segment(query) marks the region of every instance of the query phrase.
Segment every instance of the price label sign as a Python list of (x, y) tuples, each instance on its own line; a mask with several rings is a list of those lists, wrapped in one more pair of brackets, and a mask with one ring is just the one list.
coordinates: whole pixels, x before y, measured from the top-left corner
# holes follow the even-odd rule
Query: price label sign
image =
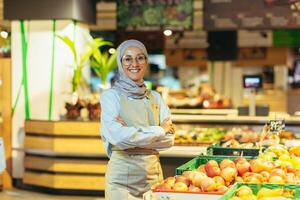
[(270, 131), (273, 132), (279, 132), (285, 129), (285, 121), (283, 120), (270, 120)]

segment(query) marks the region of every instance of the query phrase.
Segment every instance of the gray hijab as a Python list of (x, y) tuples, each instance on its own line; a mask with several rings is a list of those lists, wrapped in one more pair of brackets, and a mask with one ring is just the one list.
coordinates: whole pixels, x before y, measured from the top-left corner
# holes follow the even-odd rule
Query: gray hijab
[(145, 97), (147, 92), (144, 82), (144, 79), (139, 82), (135, 82), (128, 77), (125, 73), (122, 65), (121, 60), (124, 54), (126, 49), (131, 46), (137, 47), (137, 48), (141, 49), (144, 55), (148, 58), (148, 54), (146, 49), (145, 47), (140, 41), (130, 39), (132, 40), (127, 40), (120, 44), (117, 50), (117, 54), (118, 74), (117, 81), (116, 81), (114, 86), (112, 87), (115, 89), (126, 96), (129, 97), (137, 99), (141, 99)]

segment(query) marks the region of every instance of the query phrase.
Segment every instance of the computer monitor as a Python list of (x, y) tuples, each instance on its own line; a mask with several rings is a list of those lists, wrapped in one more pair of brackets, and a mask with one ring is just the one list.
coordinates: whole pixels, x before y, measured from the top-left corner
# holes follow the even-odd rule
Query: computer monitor
[(244, 75), (243, 78), (243, 87), (245, 88), (249, 88), (258, 89), (262, 88), (262, 76), (260, 75)]

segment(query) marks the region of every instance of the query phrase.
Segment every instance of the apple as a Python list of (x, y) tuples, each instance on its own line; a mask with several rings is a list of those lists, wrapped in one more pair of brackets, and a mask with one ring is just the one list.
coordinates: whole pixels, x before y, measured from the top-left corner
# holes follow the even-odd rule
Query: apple
[(265, 171), (264, 164), (263, 166), (263, 161), (260, 159), (253, 159), (255, 160), (251, 160), (250, 163), (250, 168), (252, 172), (259, 173), (263, 171)]
[(221, 171), (218, 165), (215, 165), (214, 162), (210, 162), (209, 160), (209, 162), (205, 164), (205, 169), (207, 176), (211, 177), (211, 178), (215, 176), (219, 176), (221, 172)]
[(282, 169), (276, 168), (277, 169), (273, 169), (270, 174), (270, 176), (281, 176), (283, 180), (284, 178), (285, 180), (286, 174)]
[(269, 172), (273, 170), (275, 166), (274, 167), (274, 162), (270, 161), (265, 161), (262, 163), (264, 170), (262, 171), (268, 171)]
[(166, 183), (163, 183), (157, 186), (156, 187), (154, 190), (159, 191), (169, 191), (173, 189)]
[(217, 187), (217, 191), (223, 194), (228, 190), (228, 186), (227, 188), (225, 185), (221, 185)]
[(172, 187), (173, 189), (173, 187), (175, 184), (176, 178), (174, 177), (169, 177), (165, 179), (165, 183), (169, 185), (171, 189)]
[(236, 164), (236, 168), (238, 172), (238, 175), (243, 176), (243, 174), (250, 171), (250, 163), (247, 161), (246, 161), (240, 160), (242, 161), (238, 161)]
[(188, 187), (190, 185), (191, 181), (190, 179), (184, 176), (180, 175), (175, 177), (176, 181), (175, 179), (175, 184), (178, 182), (182, 182), (186, 184)]
[(192, 184), (195, 186), (199, 187), (201, 186), (201, 182), (202, 180), (207, 178), (207, 175), (204, 173), (200, 172), (196, 172), (193, 177), (192, 180)]
[(245, 181), (243, 182), (250, 183), (261, 183), (261, 182), (257, 177), (253, 176), (249, 176), (243, 179)]
[(270, 173), (266, 171), (263, 171), (259, 173), (261, 174), (263, 178), (263, 182), (266, 183), (268, 182), (270, 177)]
[(237, 196), (242, 197), (248, 196), (253, 194), (252, 189), (249, 187), (244, 185), (242, 186), (241, 187), (237, 189), (236, 194)]
[(234, 162), (233, 161), (228, 159), (223, 159), (225, 160), (222, 160), (220, 164), (220, 168), (221, 170), (227, 168), (225, 167), (230, 167), (235, 168), (236, 167)]
[(173, 188), (175, 192), (176, 191), (188, 191), (188, 187), (185, 183), (181, 182), (176, 182)]
[(200, 165), (197, 169), (197, 171), (201, 172), (206, 173), (205, 169), (205, 165)]
[(208, 164), (212, 166), (219, 167), (218, 163), (214, 160), (210, 160), (205, 164)]
[(234, 163), (243, 162), (249, 162), (243, 157), (237, 157), (234, 161)]
[(234, 181), (237, 175), (237, 173), (236, 169), (231, 167), (226, 167), (228, 168), (222, 169), (221, 174), (222, 178), (226, 181), (224, 182), (228, 182), (230, 183)]
[(241, 176), (237, 176), (235, 179), (235, 182), (243, 182), (243, 178)]
[(291, 184), (296, 184), (297, 182), (297, 180), (295, 174), (291, 173), (287, 173), (286, 176), (286, 183)]
[(192, 180), (194, 175), (195, 175), (196, 171), (185, 171), (181, 174), (184, 176), (191, 180)]
[(225, 186), (225, 182), (223, 178), (220, 176), (216, 176), (214, 177), (213, 178), (214, 182), (215, 181), (217, 187), (221, 186)]
[(188, 189), (189, 192), (201, 192), (201, 189), (199, 187), (192, 185), (190, 185)]
[(270, 176), (269, 183), (278, 184), (284, 184), (285, 183), (284, 179), (280, 176), (274, 175), (276, 176)]
[(208, 192), (216, 190), (216, 184), (212, 178), (208, 177), (206, 179), (202, 179), (201, 182), (201, 189), (206, 192)]

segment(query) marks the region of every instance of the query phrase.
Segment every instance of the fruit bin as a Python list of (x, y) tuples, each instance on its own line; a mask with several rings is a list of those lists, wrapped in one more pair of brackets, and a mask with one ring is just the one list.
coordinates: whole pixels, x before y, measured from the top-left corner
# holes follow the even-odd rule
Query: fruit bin
[(234, 196), (238, 188), (239, 188), (244, 185), (245, 185), (251, 188), (254, 194), (256, 195), (258, 191), (262, 188), (274, 189), (278, 188), (282, 188), (286, 189), (295, 190), (294, 198), (292, 199), (298, 198), (296, 199), (300, 198), (300, 185), (292, 184), (263, 184), (245, 183), (236, 183), (218, 200), (227, 200)]
[[(204, 164), (205, 164), (210, 160), (214, 160), (218, 163), (225, 159), (235, 160), (235, 159), (240, 156), (221, 156), (215, 155), (217, 156), (207, 155), (203, 155), (196, 157), (186, 163), (182, 165), (177, 168), (176, 169), (176, 175), (180, 175), (185, 171), (197, 169), (199, 165)], [(253, 156), (243, 156), (248, 160), (254, 159), (257, 157)]]
[[(227, 147), (223, 147), (222, 148), (221, 143), (217, 143), (210, 145), (207, 149), (207, 155), (218, 155), (235, 156), (239, 156), (243, 154), (243, 156), (258, 156), (259, 154), (259, 148), (239, 148)], [(264, 148), (263, 149), (264, 151)]]
[(222, 198), (222, 194), (214, 193), (199, 193), (181, 192), (173, 192), (175, 191), (169, 192), (160, 192), (152, 191), (145, 195), (144, 194), (143, 200), (154, 200), (152, 199), (159, 200), (169, 200), (173, 199), (180, 200), (199, 200), (203, 199), (208, 200), (215, 200), (220, 198), (221, 196)]

